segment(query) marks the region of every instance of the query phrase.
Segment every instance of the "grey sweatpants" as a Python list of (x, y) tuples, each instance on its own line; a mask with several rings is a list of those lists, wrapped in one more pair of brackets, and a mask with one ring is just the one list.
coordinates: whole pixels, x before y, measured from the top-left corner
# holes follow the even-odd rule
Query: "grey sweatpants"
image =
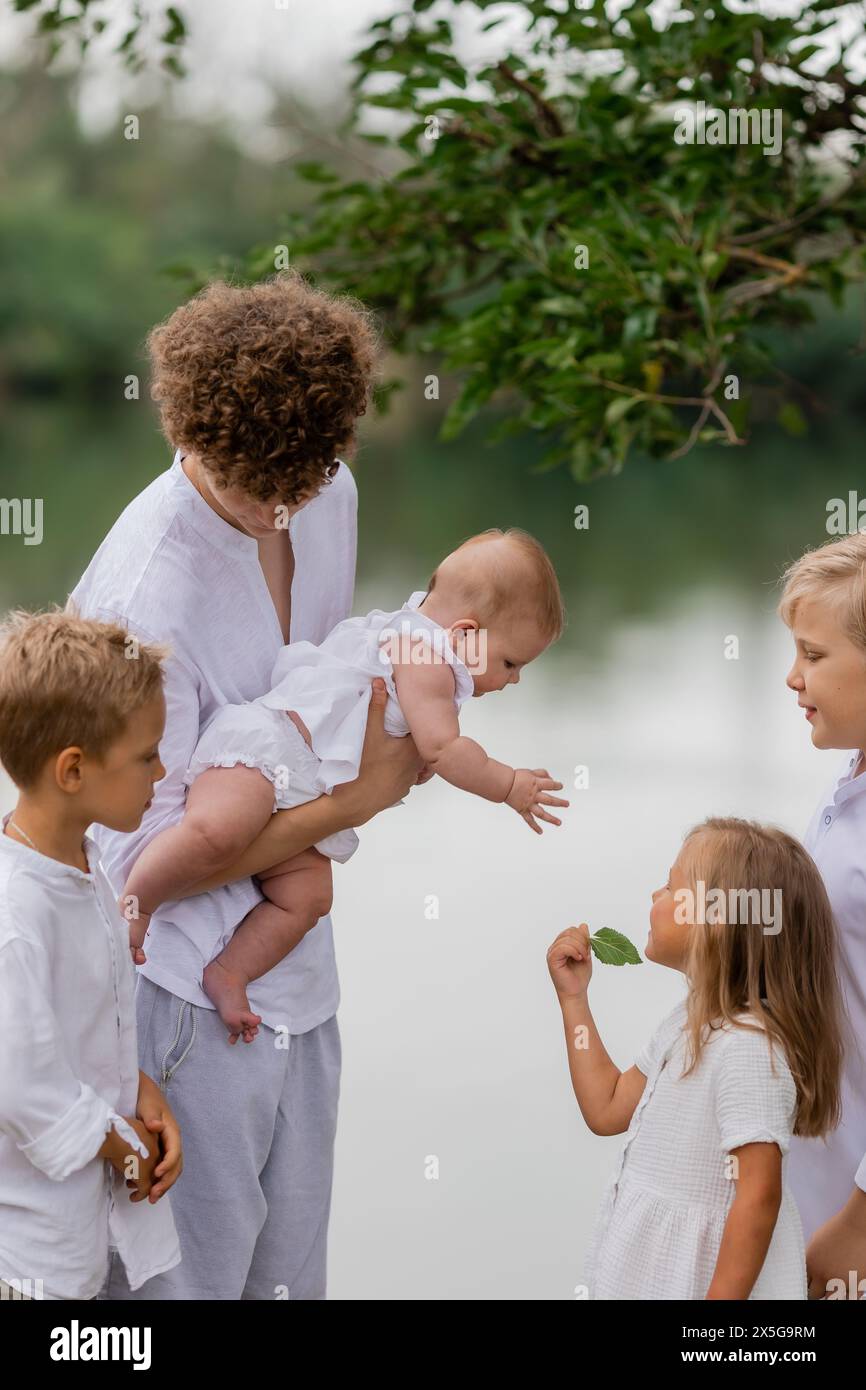
[(114, 1251), (100, 1300), (312, 1300), (325, 1298), (327, 1229), (330, 1207), (341, 1060), (340, 1036), (336, 1016), (306, 1033), (280, 1037), (262, 1025), (254, 1043), (229, 1045), (227, 1031), (216, 1011), (191, 1005), (139, 975), (136, 992), (139, 1066), (161, 1086), (180, 1124), (185, 1162), (181, 1177), (163, 1200), (170, 1200), (183, 1256), (179, 1265), (130, 1292), (120, 1257)]

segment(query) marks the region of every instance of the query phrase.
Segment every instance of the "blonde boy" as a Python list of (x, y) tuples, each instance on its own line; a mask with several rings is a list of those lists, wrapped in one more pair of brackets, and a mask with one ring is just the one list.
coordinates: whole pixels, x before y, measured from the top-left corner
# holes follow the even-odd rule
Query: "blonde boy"
[(812, 1297), (862, 1297), (866, 1291), (866, 774), (866, 535), (857, 533), (807, 552), (785, 572), (779, 612), (795, 639), (795, 659), (786, 679), (810, 728), (812, 741), (816, 748), (846, 750), (837, 775), (812, 817), (804, 842), (824, 878), (839, 933), (838, 954), (840, 982), (851, 1026), (842, 1081), (842, 1121), (827, 1141), (793, 1139), (789, 1161), (789, 1180), (803, 1220)]
[(0, 836), (0, 1284), (0, 1294), (51, 1299), (93, 1299), (107, 1275), (109, 1244), (116, 1245), (133, 1286), (179, 1262), (180, 1252), (170, 1205), (159, 1200), (181, 1173), (180, 1131), (156, 1084), (138, 1069), (132, 967), (127, 944), (128, 930), (86, 827), (96, 822), (125, 832), (135, 830), (164, 770), (157, 752), (165, 717), (161, 664), (165, 650), (133, 644), (123, 628), (57, 611), (35, 615), (13, 612), (0, 629), (0, 759), (20, 793), (14, 811), (3, 818)]

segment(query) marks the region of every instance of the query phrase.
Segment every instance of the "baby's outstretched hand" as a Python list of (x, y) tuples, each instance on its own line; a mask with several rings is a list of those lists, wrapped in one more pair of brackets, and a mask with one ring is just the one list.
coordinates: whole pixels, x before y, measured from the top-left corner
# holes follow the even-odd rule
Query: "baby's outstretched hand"
[(552, 779), (545, 769), (517, 769), (506, 803), (516, 811), (536, 833), (541, 834), (543, 829), (537, 822), (536, 818), (558, 826), (562, 820), (544, 810), (545, 806), (567, 807), (570, 803), (566, 800), (550, 795), (551, 791), (561, 791), (563, 784)]

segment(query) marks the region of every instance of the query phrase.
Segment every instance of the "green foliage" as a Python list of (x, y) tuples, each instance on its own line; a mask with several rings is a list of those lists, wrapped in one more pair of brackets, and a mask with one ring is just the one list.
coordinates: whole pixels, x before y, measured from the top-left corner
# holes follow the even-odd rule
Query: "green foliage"
[[(345, 180), (320, 163), (295, 166), (316, 191), (312, 210), (290, 220), (292, 257), (317, 277), (378, 307), (399, 350), (437, 352), (463, 384), (444, 422), (444, 437), (451, 440), (492, 400), (507, 408), (495, 437), (532, 430), (549, 445), (541, 469), (567, 463), (577, 480), (619, 471), (633, 449), (657, 457), (686, 453), (696, 442), (740, 443), (776, 369), (765, 332), (809, 325), (822, 298), (841, 303), (846, 286), (866, 272), (866, 188), (863, 177), (866, 106), (841, 57), (829, 71), (818, 50), (838, 7), (819, 0), (797, 17), (770, 17), (697, 3), (657, 30), (644, 0), (634, 0), (614, 22), (600, 0), (552, 6), (542, 0), (523, 0), (507, 8), (525, 21), (523, 38), (475, 71), (456, 58), (451, 19), (495, 9), (487, 27), (501, 34), (504, 6), (491, 0), (450, 0), (451, 20), (417, 0), (410, 11), (376, 22), (356, 60), (353, 114), (345, 130), (363, 134), (382, 161), (382, 175)], [(676, 143), (677, 112), (702, 100), (709, 109), (781, 110), (785, 140), (776, 156), (756, 144)], [(775, 401), (772, 415), (794, 434), (808, 424), (796, 404)], [(387, 108), (392, 134), (369, 130), (377, 108)], [(253, 277), (269, 269), (259, 250), (246, 268)], [(581, 270), (579, 247), (587, 247), (588, 267)]]
[(634, 944), (624, 935), (610, 928), (603, 928), (589, 938), (592, 951), (601, 963), (620, 966), (628, 964), (641, 964), (642, 960)]
[[(117, 8), (112, 0), (74, 0), (77, 9), (72, 9), (68, 0), (13, 0), (13, 8), (19, 12), (33, 11), (37, 15), (39, 31), (49, 36), (48, 57), (51, 62), (62, 49), (66, 38), (76, 41), (81, 55), (85, 54), (93, 42), (107, 29), (112, 8)], [(143, 38), (149, 25), (158, 24), (156, 32), (161, 48), (161, 65), (176, 77), (185, 75), (178, 52), (186, 37), (186, 24), (181, 14), (174, 6), (161, 4), (156, 6), (156, 14), (145, 8), (141, 0), (134, 0), (128, 27), (118, 39), (115, 49), (128, 69), (139, 72), (146, 64), (142, 54)]]

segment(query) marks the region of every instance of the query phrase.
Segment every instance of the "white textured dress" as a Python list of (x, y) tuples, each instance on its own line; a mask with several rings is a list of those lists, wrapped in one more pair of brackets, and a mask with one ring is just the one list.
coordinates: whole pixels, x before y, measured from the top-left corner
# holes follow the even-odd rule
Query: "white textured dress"
[[(777, 1142), (783, 1156), (783, 1191), (781, 1207), (766, 1259), (749, 1298), (763, 1300), (805, 1300), (807, 1296), (804, 1237), (798, 1212), (787, 1182), (787, 1157), (795, 1117), (796, 1087), (788, 1065), (778, 1046), (772, 1048), (765, 1033), (724, 1026), (710, 1034), (695, 1072), (685, 1078), (684, 1001), (666, 1017), (635, 1062), (648, 1079), (633, 1116), (615, 1169), (608, 1184), (590, 1244), (588, 1275), (589, 1298), (607, 1300), (704, 1300), (712, 1279), (727, 1216), (735, 1195), (735, 1182), (727, 1175), (729, 1150), (750, 1142)], [(754, 1024), (755, 1016), (744, 1013), (739, 1017)]]
[[(455, 683), (454, 700), (456, 710), (475, 692), (468, 666), (455, 654), (445, 629), (417, 609), (427, 594), (418, 590), (396, 611), (373, 610), (363, 617), (350, 618), (336, 625), (319, 646), (303, 640), (281, 648), (272, 671), (272, 689), (254, 701), (221, 707), (205, 727), (183, 779), (188, 787), (205, 768), (243, 765), (256, 768), (274, 784), (274, 811), (291, 808), (330, 793), (336, 785), (355, 780), (359, 773), (373, 679), (381, 676), (388, 692), (384, 730), (395, 737), (411, 732), (397, 698), (391, 655), (408, 651), (412, 661), (445, 661), (452, 669)], [(344, 830), (317, 842), (316, 849), (342, 863), (357, 849), (358, 837), (353, 830)], [(310, 747), (286, 712), (296, 711), (311, 735)]]

